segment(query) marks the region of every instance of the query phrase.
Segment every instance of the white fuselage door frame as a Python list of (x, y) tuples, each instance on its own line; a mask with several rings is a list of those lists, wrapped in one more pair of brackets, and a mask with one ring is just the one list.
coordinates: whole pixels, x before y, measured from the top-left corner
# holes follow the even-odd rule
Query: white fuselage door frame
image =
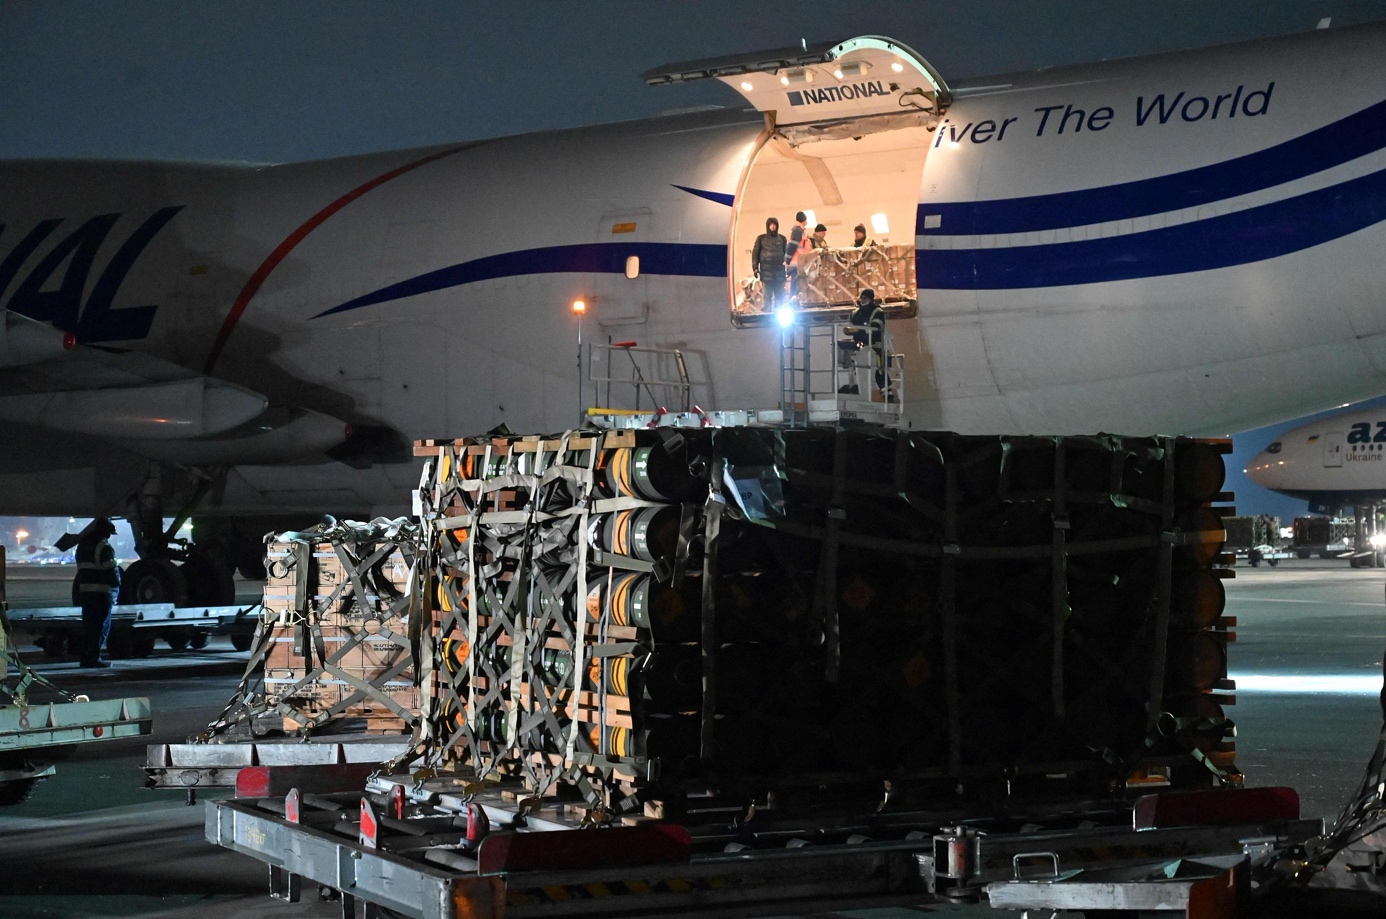
[(886, 37), (867, 35), (832, 44), (824, 44), (676, 64), (646, 72), (643, 77), (651, 86), (713, 77), (729, 85), (778, 126), (789, 126), (915, 112), (939, 115), (952, 99), (944, 79), (924, 58), (904, 44)]
[(1344, 434), (1340, 431), (1331, 431), (1324, 434), (1323, 459), (1324, 468), (1339, 468), (1343, 466)]

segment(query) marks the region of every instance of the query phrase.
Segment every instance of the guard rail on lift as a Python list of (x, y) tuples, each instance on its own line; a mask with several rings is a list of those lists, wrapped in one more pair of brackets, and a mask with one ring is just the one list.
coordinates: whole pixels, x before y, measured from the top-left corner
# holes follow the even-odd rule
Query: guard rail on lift
[[(605, 344), (595, 343), (589, 345), (588, 361), (589, 373), (588, 380), (596, 385), (596, 397), (603, 406), (612, 408), (612, 385), (633, 389), (633, 411), (642, 411), (642, 397), (648, 397), (650, 410), (677, 405), (684, 414), (691, 410), (691, 384), (684, 355), (677, 349), (641, 348), (634, 341)], [(674, 380), (660, 378), (671, 366), (678, 378)], [(628, 373), (621, 358), (623, 353), (629, 365)], [(602, 384), (606, 384), (605, 399), (602, 398)]]
[[(791, 321), (782, 328), (780, 358), (780, 403), (786, 422), (792, 426), (857, 420), (896, 427), (902, 423), (905, 409), (904, 356), (892, 351), (888, 330), (882, 332), (879, 341), (877, 328), (838, 321), (830, 324)], [(875, 365), (878, 354), (885, 367)], [(856, 335), (864, 335), (865, 341), (858, 341)]]

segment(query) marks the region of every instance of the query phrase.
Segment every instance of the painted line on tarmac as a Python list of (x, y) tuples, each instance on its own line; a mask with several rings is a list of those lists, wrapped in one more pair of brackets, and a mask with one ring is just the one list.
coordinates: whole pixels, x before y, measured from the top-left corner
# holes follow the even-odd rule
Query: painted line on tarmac
[(1235, 693), (1325, 694), (1377, 696), (1382, 690), (1383, 678), (1381, 674), (1326, 674), (1304, 675), (1231, 673), (1229, 677), (1236, 683)]
[(1358, 601), (1313, 600), (1307, 599), (1263, 598), (1241, 596), (1229, 596), (1225, 597), (1228, 602), (1275, 603), (1289, 603), (1337, 606), (1360, 606), (1386, 609), (1386, 603), (1378, 603)]

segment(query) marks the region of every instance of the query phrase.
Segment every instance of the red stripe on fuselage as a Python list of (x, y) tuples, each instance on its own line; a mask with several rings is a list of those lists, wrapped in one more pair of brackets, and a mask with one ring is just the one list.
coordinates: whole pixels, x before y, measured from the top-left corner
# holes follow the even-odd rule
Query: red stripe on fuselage
[(251, 301), (269, 275), (297, 245), (320, 225), (351, 202), (383, 184), (422, 166), (456, 153), (473, 145), (463, 145), (437, 153), (399, 167), (370, 180), (336, 199), (304, 222), (279, 244), (249, 278), (234, 302), (214, 342), (204, 367), (204, 373), (211, 373), (232, 332)]

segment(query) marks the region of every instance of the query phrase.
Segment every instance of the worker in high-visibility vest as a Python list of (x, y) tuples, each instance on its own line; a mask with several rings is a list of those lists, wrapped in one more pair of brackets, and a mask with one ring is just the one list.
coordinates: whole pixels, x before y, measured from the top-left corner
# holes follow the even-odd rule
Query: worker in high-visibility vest
[(98, 517), (84, 529), (77, 542), (76, 551), (77, 570), (73, 584), (74, 603), (81, 607), (83, 624), (80, 667), (99, 668), (110, 667), (109, 663), (101, 659), (101, 651), (109, 632), (112, 609), (116, 601), (121, 581), (121, 572), (109, 539), (116, 531), (111, 521), (104, 517)]

